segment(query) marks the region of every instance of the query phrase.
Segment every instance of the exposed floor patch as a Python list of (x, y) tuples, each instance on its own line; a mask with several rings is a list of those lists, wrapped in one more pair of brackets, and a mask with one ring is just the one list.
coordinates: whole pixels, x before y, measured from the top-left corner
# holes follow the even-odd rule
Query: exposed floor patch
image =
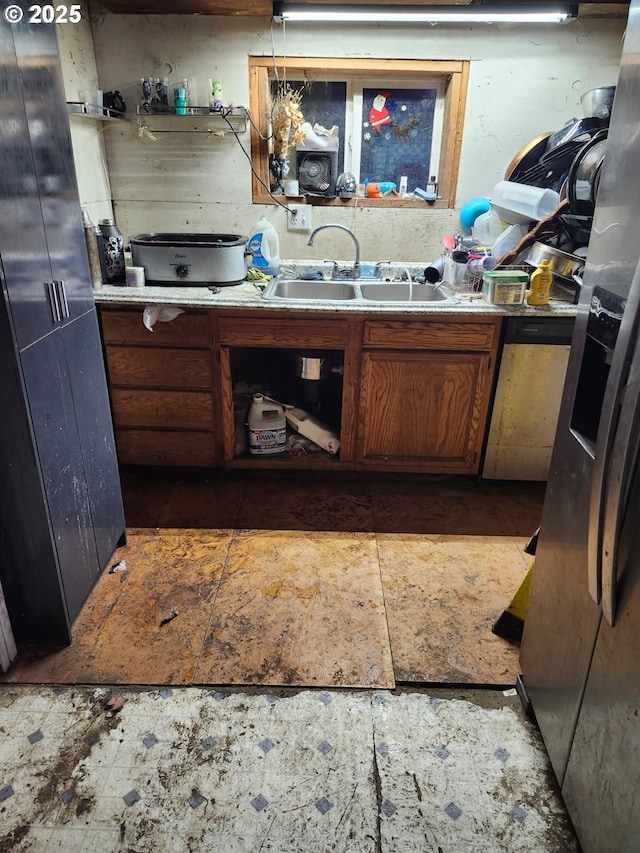
[(523, 553), (524, 540), (518, 541), (506, 536), (460, 536), (425, 534), (378, 534), (377, 540), (386, 614), (393, 657), (395, 678), (398, 682), (437, 683), (514, 684), (519, 671), (519, 647), (492, 634), (492, 626), (519, 586), (533, 558)]
[[(60, 650), (22, 648), (19, 660), (0, 681), (19, 683), (225, 684), (388, 688), (399, 682), (513, 686), (519, 671), (518, 647), (490, 631), (517, 589), (531, 560), (521, 549), (539, 523), (544, 485), (536, 483), (455, 482), (417, 478), (316, 482), (311, 478), (251, 479), (241, 482), (165, 475), (124, 476), (129, 543), (112, 560), (127, 562), (124, 573), (103, 573), (73, 627), (73, 646)], [(132, 527), (153, 522), (159, 527)]]

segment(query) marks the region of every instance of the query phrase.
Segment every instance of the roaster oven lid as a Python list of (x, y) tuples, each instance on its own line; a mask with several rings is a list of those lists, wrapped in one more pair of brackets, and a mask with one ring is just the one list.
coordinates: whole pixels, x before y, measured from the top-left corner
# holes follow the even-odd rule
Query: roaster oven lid
[(225, 248), (245, 245), (248, 241), (248, 237), (234, 234), (196, 233), (145, 233), (132, 238), (130, 242), (135, 245), (144, 246), (179, 247), (183, 248), (192, 247)]

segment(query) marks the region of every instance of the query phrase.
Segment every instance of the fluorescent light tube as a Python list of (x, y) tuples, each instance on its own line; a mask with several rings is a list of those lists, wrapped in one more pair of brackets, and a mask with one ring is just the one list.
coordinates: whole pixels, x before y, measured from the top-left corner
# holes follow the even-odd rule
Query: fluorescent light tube
[(310, 4), (298, 5), (281, 3), (274, 3), (274, 19), (278, 21), (286, 21), (338, 23), (342, 22), (421, 23), (564, 23), (577, 17), (577, 7), (560, 5), (556, 7), (548, 7), (532, 4), (523, 4), (519, 6), (470, 7), (458, 6), (387, 6), (316, 5)]

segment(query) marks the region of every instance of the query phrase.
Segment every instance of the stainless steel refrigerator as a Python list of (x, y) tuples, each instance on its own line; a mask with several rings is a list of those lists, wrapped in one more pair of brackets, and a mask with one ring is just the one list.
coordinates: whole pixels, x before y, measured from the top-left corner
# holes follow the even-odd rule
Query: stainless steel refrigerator
[(640, 0), (632, 0), (604, 160), (602, 165), (586, 266), (546, 495), (521, 650), (522, 694), (531, 702), (557, 778), (584, 853), (621, 853), (640, 850), (640, 227)]

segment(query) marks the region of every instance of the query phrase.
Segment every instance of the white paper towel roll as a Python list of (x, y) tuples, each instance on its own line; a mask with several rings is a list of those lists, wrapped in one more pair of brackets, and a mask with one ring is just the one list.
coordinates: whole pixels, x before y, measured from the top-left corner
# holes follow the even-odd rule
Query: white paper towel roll
[(145, 307), (143, 314), (143, 324), (149, 331), (153, 331), (153, 327), (156, 322), (170, 322), (185, 311), (183, 309), (167, 306), (149, 305)]

